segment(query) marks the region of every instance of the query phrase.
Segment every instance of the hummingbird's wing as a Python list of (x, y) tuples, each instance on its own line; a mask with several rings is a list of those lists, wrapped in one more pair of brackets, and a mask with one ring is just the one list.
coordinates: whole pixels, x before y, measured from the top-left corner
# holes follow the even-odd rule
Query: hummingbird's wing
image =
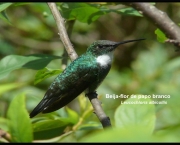
[(31, 118), (41, 112), (46, 113), (54, 111), (59, 109), (63, 107), (73, 100), (74, 99), (86, 89), (88, 88), (88, 87), (93, 81), (97, 75), (97, 71), (96, 63), (93, 65), (87, 57), (80, 57), (74, 61), (57, 77), (55, 79), (46, 92), (44, 97), (40, 102), (34, 109), (30, 114)]
[(86, 80), (91, 80), (89, 78), (91, 77), (89, 73), (87, 73), (79, 79), (73, 87), (74, 88), (69, 89), (66, 93), (62, 93), (64, 94), (60, 96), (62, 97), (60, 97), (49, 106), (42, 111), (42, 113), (48, 113), (59, 109), (63, 107), (73, 100), (74, 99), (86, 89), (87, 89), (89, 85), (92, 82), (90, 81), (89, 82)]

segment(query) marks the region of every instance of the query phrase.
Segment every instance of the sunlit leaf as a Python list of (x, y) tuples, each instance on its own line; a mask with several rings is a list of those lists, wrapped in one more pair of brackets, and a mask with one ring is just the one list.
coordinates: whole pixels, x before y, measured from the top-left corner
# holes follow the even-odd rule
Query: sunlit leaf
[[(151, 47), (155, 49), (152, 49), (148, 51), (142, 51), (139, 55), (137, 59), (137, 60), (132, 63), (132, 67), (134, 71), (134, 73), (140, 78), (138, 79), (142, 79), (142, 80), (154, 77), (160, 73), (160, 69), (163, 68), (163, 63), (164, 65), (168, 58), (167, 56), (168, 56), (167, 52), (162, 49), (165, 49), (161, 46), (156, 44)], [(160, 56), (162, 57), (159, 57)]]
[(179, 68), (180, 70), (180, 58), (178, 57), (176, 58), (175, 58), (166, 63), (165, 67), (164, 68), (165, 71), (168, 72), (174, 72), (178, 70)]
[(122, 128), (116, 129), (118, 128), (105, 129), (107, 130), (99, 131), (94, 133), (94, 132), (89, 135), (86, 136), (79, 141), (82, 142), (147, 142), (154, 141), (151, 137), (151, 136), (145, 133), (143, 129), (136, 126), (132, 126), (132, 127), (128, 129)]
[(0, 79), (1, 79), (7, 76), (11, 71), (22, 68), (25, 68), (38, 70), (43, 68), (51, 61), (55, 59), (58, 59), (62, 57), (50, 55), (38, 54), (33, 54), (31, 55), (22, 56), (16, 55), (10, 55), (3, 58), (0, 62)]
[(7, 117), (9, 120), (9, 128), (12, 139), (12, 142), (31, 142), (33, 140), (32, 127), (28, 112), (27, 111), (25, 105), (25, 97), (22, 93), (21, 95), (15, 97), (12, 101), (8, 109), (7, 116)]
[(85, 94), (81, 94), (78, 96), (79, 106), (82, 112), (83, 111), (84, 113), (84, 110), (87, 110), (89, 103), (88, 105), (87, 98), (83, 95)]
[(167, 39), (166, 35), (159, 29), (157, 29), (156, 28), (155, 33), (157, 36), (157, 40), (160, 42), (164, 43)]
[(90, 24), (92, 22), (98, 19), (101, 15), (105, 14), (106, 13), (102, 11), (98, 8), (94, 6), (87, 3), (64, 3), (60, 6), (61, 8), (61, 10), (60, 10), (64, 18), (68, 20), (72, 20), (76, 19), (82, 22)]
[(68, 111), (69, 119), (71, 119), (71, 120), (75, 125), (77, 123), (79, 119), (79, 115), (76, 113), (78, 112), (76, 112), (71, 109), (67, 107), (66, 106), (67, 113)]
[(164, 129), (156, 131), (154, 135), (156, 138), (161, 138), (169, 142), (180, 142), (179, 134), (180, 130), (180, 124), (170, 127), (168, 127)]
[(0, 118), (0, 129), (5, 130), (3, 131), (8, 131), (8, 126), (9, 120), (5, 118), (1, 117)]
[[(89, 134), (83, 138), (80, 139), (80, 142), (116, 142), (116, 143), (119, 142), (139, 142), (178, 142), (180, 141), (179, 137), (175, 137), (173, 134), (175, 133), (173, 132), (168, 132), (168, 134), (160, 134), (150, 135), (146, 133), (144, 128), (136, 126), (130, 126), (132, 127), (127, 129), (123, 128), (112, 128), (101, 131), (90, 133), (92, 134)], [(177, 132), (177, 136), (178, 135), (179, 133)]]
[(115, 113), (115, 123), (116, 127), (124, 128), (128, 128), (134, 126), (136, 126), (144, 128), (146, 132), (151, 134), (153, 132), (155, 125), (155, 108), (154, 104), (151, 104), (151, 101), (153, 101), (149, 98), (142, 98), (138, 96), (143, 96), (141, 95), (134, 95), (135, 98), (129, 98), (122, 103), (117, 109)]
[(4, 11), (6, 9), (14, 3), (3, 3), (1, 4), (0, 5), (0, 12)]
[(12, 83), (4, 84), (0, 84), (0, 95), (6, 92), (16, 88), (21, 87), (25, 84), (21, 83), (17, 82), (19, 83)]
[(35, 79), (34, 84), (36, 84), (44, 80), (45, 79), (49, 78), (50, 77), (61, 73), (63, 71), (59, 69), (51, 70), (47, 68), (44, 68), (38, 71), (37, 72), (35, 76)]

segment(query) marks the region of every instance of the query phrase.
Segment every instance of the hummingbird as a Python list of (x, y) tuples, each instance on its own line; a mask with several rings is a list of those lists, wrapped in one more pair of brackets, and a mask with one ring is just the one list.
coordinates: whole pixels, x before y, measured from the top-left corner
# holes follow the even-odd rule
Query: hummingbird
[(88, 47), (87, 51), (72, 62), (70, 63), (62, 73), (57, 76), (49, 87), (45, 94), (43, 98), (30, 114), (30, 118), (34, 117), (35, 116), (40, 113), (49, 113), (57, 110), (65, 106), (83, 92), (86, 94), (95, 92), (96, 90), (102, 82), (107, 75), (110, 70), (112, 62), (113, 56), (113, 50), (119, 46), (119, 45), (131, 42), (144, 40), (146, 39), (135, 39), (133, 40), (128, 40), (119, 42), (115, 42), (107, 40), (98, 40), (94, 42)]

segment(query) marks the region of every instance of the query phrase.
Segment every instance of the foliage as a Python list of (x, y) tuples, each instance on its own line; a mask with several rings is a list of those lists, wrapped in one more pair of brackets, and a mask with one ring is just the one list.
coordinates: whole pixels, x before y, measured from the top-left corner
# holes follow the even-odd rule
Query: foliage
[(110, 12), (114, 12), (126, 15), (141, 16), (143, 16), (137, 12), (137, 11), (132, 8), (113, 9), (109, 9), (109, 8), (100, 4), (95, 4), (77, 3), (61, 3), (60, 6), (63, 17), (68, 20), (79, 20), (81, 22), (87, 23), (89, 24), (96, 20), (101, 16)]
[(109, 129), (104, 131), (98, 132), (94, 134), (94, 133), (88, 136), (81, 140), (81, 141), (86, 142), (91, 142), (92, 140), (96, 142), (162, 142), (162, 138), (164, 142), (180, 141), (179, 140), (179, 139), (174, 137), (174, 135), (178, 135), (178, 133), (165, 135), (160, 138), (157, 132), (155, 135), (153, 132), (155, 124), (156, 115), (155, 114), (155, 105), (150, 103), (152, 100), (147, 98), (147, 99), (142, 98), (138, 99), (140, 95), (134, 95), (125, 102), (128, 103), (139, 101), (145, 102), (148, 104), (131, 104), (130, 108), (129, 105), (123, 104), (116, 109), (115, 116), (115, 129)]
[(51, 70), (47, 68), (44, 68), (38, 71), (37, 72), (35, 78), (34, 84), (36, 84), (47, 78), (48, 78), (54, 75), (55, 75), (59, 74), (63, 71), (58, 69), (56, 70)]
[(1, 79), (7, 76), (11, 71), (21, 68), (25, 68), (34, 69), (36, 70), (44, 68), (48, 63), (54, 59), (61, 58), (57, 56), (53, 56), (38, 54), (35, 55), (20, 56), (14, 55), (10, 55), (2, 59), (0, 63), (0, 69), (1, 69), (0, 73), (0, 77)]
[[(1, 32), (0, 37), (0, 82), (0, 129), (7, 132), (10, 136), (9, 142), (179, 142), (180, 125), (179, 102), (179, 95), (180, 79), (179, 75), (180, 67), (179, 68), (180, 60), (178, 56), (174, 54), (172, 47), (164, 43), (167, 38), (160, 30), (151, 26), (138, 11), (130, 7), (126, 7), (118, 3), (94, 2), (96, 3), (57, 3), (59, 9), (68, 24), (72, 20), (76, 21), (73, 28), (71, 39), (75, 48), (78, 53), (85, 52), (85, 48), (96, 39), (110, 39), (115, 40), (124, 39), (130, 39), (127, 37), (145, 37), (147, 41), (129, 45), (124, 45), (125, 49), (115, 51), (115, 59), (111, 71), (98, 89), (99, 98), (102, 102), (103, 109), (110, 118), (113, 128), (103, 130), (101, 125), (93, 111), (91, 104), (83, 94), (63, 108), (54, 112), (46, 114), (40, 114), (35, 117), (30, 119), (28, 114), (42, 98), (47, 88), (53, 80), (56, 75), (62, 72), (60, 62), (62, 57), (63, 47), (56, 35), (57, 31), (53, 17), (46, 3), (0, 3), (0, 28)], [(167, 12), (173, 5), (175, 10), (179, 11), (179, 6), (174, 4), (167, 4), (163, 7)], [(114, 95), (129, 95), (129, 98), (107, 98), (107, 94)], [(148, 104), (131, 104), (131, 102), (144, 102)], [(157, 41), (151, 40), (154, 36), (154, 32), (157, 36)], [(0, 142), (6, 142), (8, 141), (0, 137)], [(172, 13), (171, 19), (176, 18), (176, 15)]]
[(158, 41), (164, 43), (162, 42), (166, 42), (164, 41), (168, 39), (167, 38), (163, 32), (159, 29), (156, 29), (155, 34), (157, 35), (157, 39)]
[[(8, 128), (12, 138), (11, 141), (14, 142), (31, 142), (33, 138), (32, 131), (32, 125), (30, 120), (29, 117), (27, 110), (25, 108), (25, 97), (24, 95), (20, 95), (16, 97), (12, 100), (12, 101), (8, 109), (7, 116), (8, 122), (7, 120)], [(15, 114), (14, 110), (18, 110), (17, 111)], [(22, 105), (19, 105), (20, 104)]]

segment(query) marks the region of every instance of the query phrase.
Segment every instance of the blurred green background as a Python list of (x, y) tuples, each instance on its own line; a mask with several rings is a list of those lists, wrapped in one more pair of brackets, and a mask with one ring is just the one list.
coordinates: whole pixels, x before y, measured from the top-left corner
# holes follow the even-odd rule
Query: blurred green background
[[(165, 139), (160, 137), (160, 141), (177, 141), (180, 134), (180, 116), (179, 109), (180, 103), (179, 98), (180, 76), (180, 64), (179, 51), (175, 53), (175, 46), (168, 44), (158, 42), (155, 32), (157, 28), (149, 21), (144, 17), (140, 16), (128, 15), (116, 11), (105, 14), (89, 23), (76, 20), (73, 27), (70, 39), (78, 55), (83, 54), (89, 45), (96, 40), (104, 40), (119, 41), (131, 39), (146, 38), (146, 40), (122, 45), (115, 50), (114, 55), (114, 59), (112, 67), (107, 77), (97, 90), (103, 108), (107, 115), (111, 120), (112, 126), (116, 126), (115, 112), (120, 105), (122, 99), (107, 99), (105, 94), (123, 94), (127, 95), (136, 94), (153, 95), (151, 94), (162, 95), (170, 95), (169, 99), (166, 98), (152, 99), (156, 101), (167, 101), (167, 104), (155, 105), (155, 122), (153, 132), (162, 131), (162, 134), (168, 134), (170, 137)], [(17, 6), (11, 6), (7, 8), (5, 14), (8, 18), (7, 22), (0, 19), (0, 59), (13, 54), (19, 55), (36, 54), (48, 54), (60, 56), (63, 54), (63, 45), (59, 37), (56, 24), (47, 4), (43, 3), (17, 3)], [(7, 112), (10, 102), (18, 95), (24, 93), (27, 111), (30, 112), (38, 103), (43, 97), (48, 87), (57, 75), (48, 78), (37, 84), (34, 83), (37, 70), (25, 69), (20, 69), (12, 71), (7, 77), (0, 80), (0, 128), (8, 132), (8, 124), (6, 124)], [(93, 131), (93, 134), (102, 127), (92, 109), (88, 99), (83, 94), (70, 103), (67, 108), (70, 108), (75, 111), (78, 119), (83, 119), (83, 122), (78, 121), (79, 125), (76, 129), (76, 124), (69, 124), (69, 129), (66, 125), (62, 130), (66, 129), (67, 136), (59, 138), (58, 141), (71, 142), (79, 141)], [(159, 9), (167, 13), (170, 18), (177, 24), (179, 23), (180, 8), (179, 10), (180, 3), (156, 3), (155, 6)], [(48, 117), (52, 119), (55, 116), (67, 117), (67, 109), (63, 108), (50, 114), (39, 115), (31, 120), (35, 124), (38, 118)], [(117, 140), (118, 136), (114, 136), (108, 141), (141, 141), (142, 137), (141, 134), (131, 139), (132, 134), (129, 134), (126, 129), (124, 133), (126, 137), (124, 140)], [(50, 69), (62, 69), (61, 63), (61, 59), (52, 60), (47, 66)], [(118, 10), (126, 6), (115, 3), (97, 3), (107, 7), (111, 9)], [(43, 137), (37, 133), (33, 139), (49, 139), (60, 135), (54, 132), (55, 135)], [(103, 141), (107, 133), (99, 137), (99, 141)], [(144, 141), (155, 141), (145, 137)], [(75, 125), (75, 133), (70, 132)], [(66, 25), (71, 21), (66, 20)], [(62, 3), (58, 3), (61, 9)], [(15, 108), (14, 113), (18, 112)], [(132, 105), (126, 105), (128, 108)], [(55, 142), (58, 140), (50, 140)], [(68, 64), (71, 63), (69, 59)], [(91, 138), (90, 142), (94, 140)]]

